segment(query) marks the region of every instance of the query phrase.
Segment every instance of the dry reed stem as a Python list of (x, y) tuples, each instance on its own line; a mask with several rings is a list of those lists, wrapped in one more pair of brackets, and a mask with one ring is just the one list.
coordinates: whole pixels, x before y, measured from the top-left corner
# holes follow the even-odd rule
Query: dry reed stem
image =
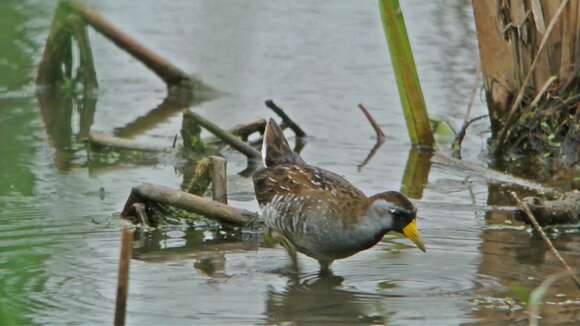
[(518, 119), (514, 116), (523, 99), (525, 90), (535, 68), (541, 53), (542, 52), (553, 29), (559, 19), (562, 15), (567, 4), (568, 4), (569, 0), (563, 0), (553, 18), (548, 26), (538, 49), (526, 76), (521, 86), (515, 101), (512, 106), (505, 123), (500, 131), (498, 135), (498, 141), (497, 143), (500, 147), (505, 142), (510, 126)]
[(371, 125), (376, 133), (377, 138), (377, 142), (383, 143), (385, 139), (385, 135), (378, 123), (376, 121), (363, 104), (359, 104), (358, 106), (368, 120)]
[(115, 326), (121, 326), (125, 325), (126, 309), (128, 292), (129, 278), (129, 269), (132, 250), (133, 234), (129, 227), (125, 225), (122, 232), (122, 237), (120, 257), (119, 263), (118, 278), (116, 305), (114, 323)]

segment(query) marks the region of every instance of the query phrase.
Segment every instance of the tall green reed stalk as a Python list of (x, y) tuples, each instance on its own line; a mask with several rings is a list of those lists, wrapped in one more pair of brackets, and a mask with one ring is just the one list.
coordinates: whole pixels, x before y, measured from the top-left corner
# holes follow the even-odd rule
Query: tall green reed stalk
[(400, 7), (399, 0), (379, 0), (383, 25), (394, 71), (408, 131), (412, 144), (424, 147), (433, 148), (434, 141), (423, 95), (406, 29), (403, 15)]

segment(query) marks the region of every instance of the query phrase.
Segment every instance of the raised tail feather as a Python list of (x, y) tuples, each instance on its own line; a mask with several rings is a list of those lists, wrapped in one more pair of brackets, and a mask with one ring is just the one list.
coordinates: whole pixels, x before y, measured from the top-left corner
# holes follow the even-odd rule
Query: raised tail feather
[(305, 163), (300, 156), (291, 149), (281, 129), (273, 119), (270, 119), (266, 126), (263, 138), (262, 151), (262, 156), (265, 166), (269, 167), (282, 164), (293, 164), (304, 165)]

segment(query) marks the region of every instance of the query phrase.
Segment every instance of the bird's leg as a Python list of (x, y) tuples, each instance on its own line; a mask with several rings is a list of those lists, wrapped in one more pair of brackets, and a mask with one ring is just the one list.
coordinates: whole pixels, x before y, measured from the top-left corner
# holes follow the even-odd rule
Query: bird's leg
[(285, 248), (291, 261), (292, 267), (294, 271), (297, 275), (300, 273), (300, 267), (298, 261), (297, 255), (297, 251), (295, 247), (291, 241), (283, 235), (277, 232), (272, 232), (272, 236), (277, 240), (279, 241), (281, 245)]

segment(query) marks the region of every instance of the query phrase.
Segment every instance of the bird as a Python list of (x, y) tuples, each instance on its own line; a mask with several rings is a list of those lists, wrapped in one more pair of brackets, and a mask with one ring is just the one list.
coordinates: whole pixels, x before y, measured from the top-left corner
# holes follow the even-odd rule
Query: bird
[(316, 166), (307, 164), (300, 156), (291, 149), (281, 129), (274, 120), (270, 119), (265, 127), (262, 146), (262, 156), (264, 167), (254, 173), (252, 177), (256, 198), (260, 207), (260, 218), (271, 236), (282, 244), (286, 249), (295, 266), (297, 266), (297, 252), (315, 259), (319, 262), (321, 272), (328, 272), (333, 261), (346, 258), (374, 246), (389, 232), (401, 233), (425, 253), (426, 249), (417, 226), (416, 218), (417, 208), (402, 194), (395, 191), (388, 191), (368, 196), (340, 175)]

